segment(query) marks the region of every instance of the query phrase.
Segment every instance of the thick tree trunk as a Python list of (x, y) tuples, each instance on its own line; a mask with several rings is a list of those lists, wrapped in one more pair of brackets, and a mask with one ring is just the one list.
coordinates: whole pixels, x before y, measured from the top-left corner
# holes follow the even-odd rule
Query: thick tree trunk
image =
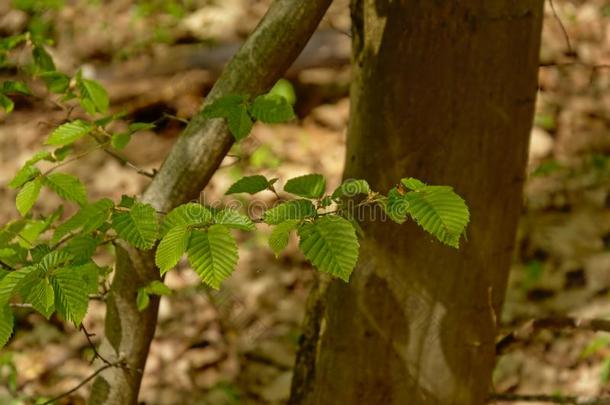
[[(105, 339), (101, 347), (103, 357), (111, 361), (123, 360), (127, 368), (113, 367), (105, 369), (94, 382), (89, 404), (128, 405), (137, 403), (137, 397), (149, 347), (154, 334), (158, 305), (158, 300), (151, 300), (151, 305), (143, 312), (138, 311), (136, 305), (137, 290), (152, 280), (159, 279), (159, 272), (154, 263), (152, 251), (145, 252), (119, 247), (113, 284), (108, 298), (105, 326)], [(207, 103), (219, 97), (229, 94), (256, 96), (269, 89), (282, 75), (300, 53), (317, 26), (332, 0), (276, 0), (255, 30), (229, 63), (206, 99)], [(142, 200), (152, 205), (156, 210), (166, 212), (180, 204), (197, 197), (209, 180), (230, 148), (234, 141), (224, 121), (219, 119), (207, 120), (200, 113), (193, 118), (183, 134), (173, 147), (161, 168), (144, 194)]]
[[(414, 176), (432, 184), (450, 184), (466, 199), (472, 213), (467, 240), (458, 251), (445, 247), (412, 223), (398, 225), (378, 220), (363, 221), (366, 236), (362, 242), (359, 263), (349, 284), (336, 280), (329, 285), (324, 303), (313, 307), (324, 311), (317, 343), (305, 340), (302, 348), (316, 348), (315, 372), (303, 379), (298, 364), (292, 399), (295, 404), (476, 405), (486, 402), (494, 361), (494, 342), (496, 325), (505, 291), (516, 226), (522, 202), (521, 197), (537, 84), (537, 72), (543, 0), (476, 0), (454, 1), (418, 0), (355, 0), (353, 6), (354, 75), (351, 94), (352, 106), (347, 149), (345, 178), (366, 178), (375, 190), (389, 190), (401, 177)], [(301, 352), (299, 362), (312, 359)], [(298, 389), (309, 383), (313, 390)]]

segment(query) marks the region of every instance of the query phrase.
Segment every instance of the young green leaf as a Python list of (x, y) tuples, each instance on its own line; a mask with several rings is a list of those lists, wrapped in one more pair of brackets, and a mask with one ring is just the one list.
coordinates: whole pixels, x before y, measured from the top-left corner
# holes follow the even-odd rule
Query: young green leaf
[(388, 196), (381, 201), (381, 206), (390, 219), (396, 223), (401, 224), (405, 222), (406, 220), (409, 204), (407, 200), (403, 194), (402, 194), (394, 187), (388, 192)]
[(211, 225), (207, 231), (193, 231), (191, 237), (187, 251), (187, 254), (192, 267), (201, 278), (203, 282), (216, 289), (220, 287), (221, 282), (227, 278), (234, 270), (237, 263), (238, 257), (237, 245), (229, 230), (224, 225)]
[(271, 225), (276, 225), (287, 220), (294, 219), (299, 220), (316, 215), (316, 210), (311, 201), (303, 199), (299, 199), (297, 200), (293, 200), (282, 203), (268, 210), (264, 214), (264, 222)]
[(79, 90), (81, 106), (90, 114), (100, 113), (104, 113), (108, 110), (109, 104), (109, 98), (105, 89), (101, 84), (94, 80), (82, 78), (80, 75), (77, 75), (77, 85)]
[(280, 79), (271, 89), (268, 94), (270, 95), (274, 95), (283, 97), (287, 100), (290, 105), (294, 105), (296, 102), (296, 95), (294, 87), (290, 81), (286, 79)]
[(237, 95), (227, 95), (216, 100), (204, 107), (202, 114), (207, 118), (225, 118), (228, 122), (229, 129), (235, 138), (239, 141), (248, 135), (252, 127), (252, 121), (248, 113), (245, 97)]
[(94, 127), (91, 123), (79, 119), (61, 125), (54, 130), (45, 143), (51, 145), (61, 146), (70, 144), (90, 133)]
[(226, 209), (218, 211), (214, 215), (214, 223), (224, 225), (230, 228), (238, 229), (246, 231), (253, 231), (255, 227), (254, 223), (248, 217), (230, 209)]
[(212, 220), (212, 212), (206, 207), (197, 203), (187, 203), (177, 207), (168, 213), (165, 217), (162, 223), (160, 233), (162, 237), (166, 235), (169, 230), (177, 226), (186, 225), (208, 225)]
[(324, 216), (311, 223), (307, 223), (301, 226), (298, 231), (300, 239), (299, 247), (309, 261), (319, 270), (340, 278), (347, 282), (357, 262), (359, 245), (354, 228), (346, 219), (336, 216)]
[(289, 241), (290, 233), (297, 228), (300, 222), (299, 220), (287, 220), (276, 225), (273, 229), (269, 237), (269, 245), (277, 257), (286, 247)]
[(366, 180), (358, 179), (346, 179), (332, 194), (332, 198), (336, 200), (342, 197), (352, 197), (361, 194), (368, 195), (371, 191), (370, 187)]
[(167, 296), (172, 294), (172, 290), (166, 285), (161, 281), (158, 280), (154, 280), (144, 287), (146, 291), (150, 294), (162, 296)]
[(120, 150), (124, 149), (126, 145), (130, 142), (131, 138), (131, 134), (129, 133), (118, 133), (111, 136), (111, 146), (116, 149)]
[(420, 180), (415, 178), (409, 177), (410, 178), (405, 178), (401, 179), (401, 183), (406, 189), (411, 190), (417, 191), (426, 187), (427, 185), (423, 182)]
[(50, 71), (55, 71), (55, 65), (51, 57), (44, 48), (43, 46), (35, 46), (32, 52), (33, 59), (36, 69), (36, 73), (38, 74)]
[(164, 274), (176, 265), (186, 250), (190, 239), (191, 231), (188, 227), (188, 225), (180, 225), (172, 228), (168, 231), (158, 245), (155, 255), (155, 263), (159, 268), (162, 275)]
[(324, 194), (326, 187), (326, 180), (321, 174), (309, 174), (290, 179), (287, 181), (284, 187), (284, 191), (296, 195), (307, 198), (319, 198)]
[(90, 260), (94, 253), (98, 245), (101, 241), (97, 238), (95, 238), (89, 235), (77, 235), (69, 240), (66, 245), (65, 250), (73, 256), (75, 263), (82, 263)]
[(54, 290), (48, 279), (43, 278), (41, 279), (37, 279), (35, 282), (28, 286), (27, 291), (24, 291), (23, 296), (25, 301), (31, 304), (33, 308), (43, 315), (47, 320), (54, 311)]
[(1, 93), (0, 94), (0, 107), (5, 110), (6, 113), (9, 114), (14, 110), (14, 103), (10, 98), (5, 95)]
[(112, 226), (120, 237), (135, 247), (139, 249), (147, 250), (153, 247), (157, 238), (158, 226), (157, 214), (152, 206), (138, 202), (136, 202), (129, 211), (115, 211), (112, 218)]
[(136, 300), (137, 309), (141, 312), (149, 306), (150, 300), (149, 294), (146, 292), (145, 288), (139, 288), (137, 293)]
[(240, 179), (232, 185), (230, 187), (225, 194), (227, 195), (239, 193), (243, 193), (254, 194), (264, 190), (268, 189), (269, 185), (269, 181), (265, 177), (261, 175), (255, 175), (251, 176), (246, 176)]
[(42, 183), (38, 177), (33, 180), (28, 182), (23, 186), (19, 192), (16, 197), (16, 206), (21, 215), (24, 216), (28, 213), (33, 206), (37, 199), (39, 195), (41, 189)]
[(422, 186), (416, 191), (412, 191), (405, 194), (405, 198), (408, 203), (408, 213), (422, 228), (434, 236), (443, 243), (456, 248), (459, 248), (459, 239), (464, 232), (469, 220), (469, 211), (463, 199), (453, 191), (452, 187), (444, 186)]
[(202, 113), (204, 117), (209, 118), (227, 118), (231, 111), (236, 109), (240, 105), (244, 104), (246, 100), (243, 96), (235, 95), (229, 95), (222, 97), (205, 106)]
[(66, 221), (58, 226), (51, 240), (53, 244), (58, 243), (61, 238), (69, 233), (82, 227), (81, 233), (88, 234), (100, 228), (107, 220), (115, 204), (109, 199), (105, 198), (84, 206), (74, 215)]
[(285, 122), (291, 119), (295, 116), (292, 106), (286, 98), (280, 95), (274, 94), (266, 94), (256, 98), (252, 104), (250, 112), (254, 118), (265, 123), (278, 123)]
[(248, 113), (247, 107), (244, 105), (239, 105), (236, 109), (231, 111), (227, 118), (228, 122), (228, 126), (230, 131), (237, 141), (241, 140), (248, 136), (251, 131), (253, 124), (253, 122)]
[(17, 290), (20, 289), (24, 281), (29, 277), (30, 273), (40, 270), (37, 266), (28, 266), (11, 272), (0, 280), (0, 308), (6, 305)]
[(30, 164), (26, 164), (20, 169), (19, 169), (13, 178), (8, 185), (8, 187), (13, 189), (21, 187), (24, 184), (40, 174), (40, 170), (34, 166)]
[(40, 76), (46, 84), (48, 90), (53, 93), (57, 94), (61, 94), (65, 93), (68, 89), (70, 84), (70, 77), (60, 72), (54, 71), (48, 71), (40, 74)]
[(11, 336), (13, 332), (14, 320), (13, 314), (9, 305), (4, 305), (0, 307), (0, 348), (6, 345)]
[(87, 204), (87, 194), (84, 186), (77, 177), (64, 173), (59, 173), (55, 172), (43, 177), (44, 184), (65, 200), (73, 201), (81, 205)]
[(8, 80), (3, 82), (1, 92), (7, 94), (16, 93), (26, 95), (30, 95), (31, 93), (28, 87), (24, 82)]
[[(55, 294), (55, 305), (58, 312), (64, 319), (72, 322), (77, 327), (80, 325), (87, 311), (89, 299), (88, 295), (90, 291), (89, 287), (84, 289), (82, 285), (89, 286), (91, 281), (88, 279), (94, 276), (86, 273), (94, 271), (92, 266), (83, 266), (62, 268), (53, 272), (49, 277)], [(95, 277), (98, 277), (96, 272)]]

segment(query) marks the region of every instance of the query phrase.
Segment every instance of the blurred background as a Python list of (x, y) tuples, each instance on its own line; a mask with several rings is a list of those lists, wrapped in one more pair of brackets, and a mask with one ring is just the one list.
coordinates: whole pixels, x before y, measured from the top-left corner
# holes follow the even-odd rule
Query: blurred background
[[(554, 0), (555, 13), (547, 1), (535, 126), (532, 133), (524, 206), (502, 321), (507, 331), (529, 318), (565, 315), (601, 319), (610, 315), (610, 4), (607, 0)], [(59, 69), (73, 74), (82, 65), (84, 74), (103, 83), (109, 91), (113, 112), (127, 112), (125, 119), (159, 123), (154, 131), (139, 132), (123, 152), (135, 165), (148, 170), (158, 167), (188, 119), (195, 113), (226, 61), (263, 16), (271, 0), (3, 0), (0, 4), (0, 37), (31, 30), (45, 33), (55, 40), (49, 48)], [(259, 232), (240, 236), (240, 258), (237, 270), (219, 292), (210, 293), (185, 263), (167, 274), (166, 283), (175, 293), (161, 300), (159, 323), (146, 368), (140, 398), (145, 404), (283, 404), (288, 396), (303, 309), (313, 271), (292, 241), (289, 249), (277, 259), (267, 247), (265, 228)], [(350, 54), (349, 0), (337, 0), (307, 48), (286, 76), (296, 92), (297, 119), (288, 124), (270, 126), (257, 123), (250, 137), (235, 146), (201, 196), (203, 202), (231, 201), (222, 195), (233, 181), (244, 175), (258, 173), (283, 179), (315, 171), (329, 178), (329, 190), (339, 184), (343, 167), (345, 135), (349, 112)], [(610, 334), (581, 331), (558, 332), (542, 331), (509, 348), (498, 360), (494, 381), (496, 390), (529, 393), (599, 395), (610, 392)], [(54, 317), (49, 321), (26, 309), (18, 312), (16, 337), (0, 353), (0, 404), (20, 404), (22, 398), (56, 394), (71, 388), (93, 371), (90, 360), (94, 355), (83, 333)], [(39, 149), (48, 132), (65, 118), (65, 112), (47, 100), (17, 96), (12, 115), (0, 114), (0, 224), (18, 216), (14, 203), (15, 191), (5, 187), (17, 169)], [(105, 196), (118, 200), (122, 194), (139, 194), (149, 180), (101, 151), (65, 168), (85, 181), (91, 199)], [(104, 302), (92, 301), (84, 324), (89, 332), (103, 333)], [(47, 194), (37, 202), (37, 209), (50, 213), (60, 201)], [(62, 404), (83, 404), (87, 394), (87, 385), (63, 400)], [(0, 81), (21, 76), (19, 68), (0, 69)], [(102, 265), (111, 264), (111, 254), (101, 251), (95, 260)], [(270, 192), (259, 195), (271, 203), (275, 198)]]

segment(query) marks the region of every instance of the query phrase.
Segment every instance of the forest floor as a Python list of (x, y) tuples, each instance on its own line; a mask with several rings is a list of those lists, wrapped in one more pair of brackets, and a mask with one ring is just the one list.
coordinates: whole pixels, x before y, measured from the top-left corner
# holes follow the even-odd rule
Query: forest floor
[[(610, 7), (606, 0), (555, 0), (556, 16), (547, 3), (541, 62), (549, 66), (541, 67), (536, 123), (532, 136), (525, 201), (502, 321), (505, 332), (534, 317), (610, 318), (610, 24)], [(159, 323), (143, 379), (141, 401), (147, 405), (194, 404), (283, 404), (287, 399), (303, 308), (313, 271), (292, 240), (289, 249), (277, 259), (267, 247), (265, 228), (253, 235), (240, 234), (239, 267), (219, 292), (210, 293), (185, 263), (167, 274), (166, 283), (175, 293), (161, 300)], [(221, 44), (242, 39), (256, 24), (269, 2), (252, 0), (194, 1), (205, 8), (158, 12), (151, 0), (136, 7), (126, 0), (112, 0), (102, 7), (92, 2), (69, 2), (62, 10), (43, 13), (42, 17), (54, 20), (57, 42), (51, 49), (61, 68), (71, 72), (82, 64), (93, 77), (110, 65), (113, 71), (136, 69), (124, 85), (100, 74), (110, 90), (115, 112), (124, 110), (139, 121), (154, 121), (166, 114), (186, 119), (195, 113), (214, 76), (207, 70), (190, 68), (153, 75), (123, 62), (161, 55), (178, 42), (208, 41)], [(261, 173), (282, 180), (314, 171), (326, 175), (330, 190), (339, 183), (343, 165), (346, 127), (349, 113), (349, 66), (339, 65), (297, 71), (290, 76), (297, 92), (297, 121), (281, 125), (256, 125), (251, 137), (236, 146), (201, 195), (204, 202), (230, 201), (222, 195), (233, 181), (245, 174)], [(558, 331), (541, 330), (508, 347), (498, 362), (494, 382), (496, 392), (599, 396), (610, 393), (610, 334), (578, 330)], [(35, 313), (19, 313), (17, 334), (0, 355), (0, 403), (20, 404), (24, 398), (54, 395), (69, 389), (92, 372), (92, 352), (83, 333), (54, 317), (50, 322)], [(11, 116), (0, 115), (0, 224), (18, 216), (14, 203), (15, 192), (5, 187), (15, 171), (41, 146), (49, 127), (64, 120), (66, 113), (42, 102), (19, 99)], [(139, 194), (150, 180), (101, 152), (65, 168), (84, 179), (91, 198)], [(154, 130), (139, 133), (123, 152), (138, 168), (157, 169), (184, 125), (180, 120), (168, 118)], [(337, 1), (322, 26), (339, 32), (349, 31), (348, 1)], [(104, 303), (92, 300), (84, 326), (99, 337), (103, 331)], [(0, 31), (20, 30), (28, 17), (0, 5)], [(83, 405), (89, 386), (85, 386), (59, 403)], [(52, 210), (59, 201), (45, 195), (36, 207), (45, 213)], [(103, 251), (95, 258), (101, 265), (109, 264), (110, 255)], [(260, 197), (268, 203), (273, 202), (273, 194)]]

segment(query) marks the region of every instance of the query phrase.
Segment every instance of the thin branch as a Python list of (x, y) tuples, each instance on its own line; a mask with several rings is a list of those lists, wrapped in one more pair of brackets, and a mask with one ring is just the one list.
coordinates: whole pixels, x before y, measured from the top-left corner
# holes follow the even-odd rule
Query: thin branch
[(8, 264), (2, 260), (0, 260), (0, 266), (1, 266), (7, 269), (12, 271), (16, 270), (16, 269)]
[(83, 332), (94, 354), (94, 356), (91, 362), (95, 361), (96, 358), (101, 360), (101, 361), (107, 365), (112, 365), (112, 363), (102, 356), (98, 351), (94, 343), (92, 342), (91, 337), (95, 336), (95, 334), (93, 333), (89, 333), (85, 327), (84, 324), (81, 324), (80, 328)]
[(558, 13), (555, 7), (554, 0), (549, 0), (549, 3), (555, 19), (556, 19), (563, 33), (565, 39), (569, 54), (574, 54), (569, 35), (566, 28), (558, 14)]
[(49, 405), (63, 398), (68, 396), (76, 391), (93, 379), (102, 372), (107, 369), (113, 367), (123, 367), (123, 360), (103, 365), (79, 383), (72, 388), (40, 404), (41, 405)]
[(25, 308), (32, 309), (33, 307), (33, 305), (29, 303), (12, 303), (8, 304), (12, 307), (17, 308)]
[(597, 332), (610, 332), (610, 320), (600, 319), (572, 318), (573, 317), (549, 317), (545, 318), (535, 319), (526, 322), (500, 339), (496, 344), (496, 352), (499, 356), (504, 353), (508, 347), (520, 341), (526, 341), (532, 338), (533, 335), (543, 329), (550, 330), (583, 330)]
[(102, 146), (100, 145), (96, 145), (95, 147), (88, 149), (85, 151), (73, 156), (72, 158), (65, 160), (54, 166), (50, 168), (42, 174), (43, 176), (47, 175), (57, 169), (68, 164), (80, 159), (84, 157), (90, 153), (100, 148)]
[(584, 62), (578, 61), (570, 61), (566, 62), (545, 62), (539, 64), (539, 68), (564, 67), (577, 66), (587, 68), (593, 70), (606, 69), (610, 69), (610, 64), (592, 64)]
[(610, 397), (589, 397), (569, 396), (557, 395), (535, 394), (530, 395), (507, 393), (494, 393), (490, 395), (489, 402), (501, 401), (516, 402), (520, 401), (523, 402), (543, 402), (570, 405), (610, 405)]
[(117, 160), (122, 164), (127, 166), (134, 170), (139, 174), (153, 179), (155, 175), (155, 171), (149, 172), (137, 166), (131, 162), (126, 158), (118, 154), (107, 148), (103, 148), (104, 152)]

